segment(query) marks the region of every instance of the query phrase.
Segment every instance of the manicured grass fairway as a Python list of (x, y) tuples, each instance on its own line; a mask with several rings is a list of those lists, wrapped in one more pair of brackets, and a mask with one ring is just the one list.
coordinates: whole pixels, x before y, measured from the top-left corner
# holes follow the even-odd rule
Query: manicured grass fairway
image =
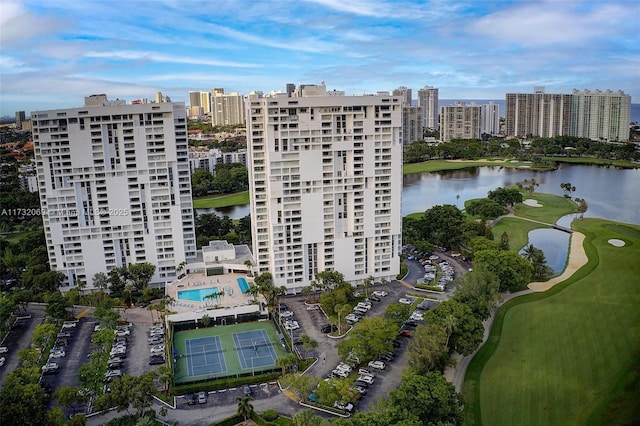
[[(498, 312), (488, 341), (478, 353), (467, 371), (464, 387), (468, 424), (503, 425), (584, 425), (593, 411), (609, 403), (612, 391), (637, 364), (640, 349), (640, 227), (633, 225), (615, 225), (611, 222), (597, 219), (574, 220), (573, 226), (586, 235), (585, 248), (590, 261), (570, 279), (546, 292), (519, 297), (508, 302)], [(626, 247), (617, 248), (607, 242), (611, 237), (626, 241)]]
[(498, 223), (491, 228), (494, 236), (495, 241), (499, 241), (502, 234), (506, 232), (509, 238), (510, 248), (511, 250), (518, 251), (524, 247), (528, 242), (528, 234), (530, 230), (541, 228), (548, 228), (547, 226), (513, 217), (503, 217)]
[[(534, 194), (523, 193), (523, 200), (530, 199), (534, 199), (544, 206), (544, 208), (538, 207), (531, 207), (521, 203), (516, 205), (515, 210), (515, 215), (548, 223), (554, 223), (562, 216), (575, 212), (577, 208), (577, 204), (572, 200), (555, 194), (539, 193), (535, 192)], [(560, 188), (557, 189), (561, 192)]]
[(472, 167), (492, 166), (507, 167), (521, 167), (525, 166), (530, 168), (531, 164), (523, 162), (508, 160), (504, 161), (501, 159), (485, 159), (483, 160), (448, 161), (446, 160), (434, 160), (418, 163), (405, 164), (403, 167), (403, 174), (409, 174), (430, 172), (446, 170), (454, 170)]
[(193, 208), (217, 208), (249, 204), (249, 192), (246, 191), (236, 193), (220, 196), (204, 197), (198, 198), (193, 200)]

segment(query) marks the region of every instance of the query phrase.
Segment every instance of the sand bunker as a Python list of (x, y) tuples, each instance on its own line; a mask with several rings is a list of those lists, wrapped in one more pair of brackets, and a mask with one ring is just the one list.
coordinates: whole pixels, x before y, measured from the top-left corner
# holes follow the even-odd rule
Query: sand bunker
[(523, 205), (524, 204), (530, 207), (543, 207), (543, 205), (537, 202), (539, 201), (532, 199), (527, 199), (523, 201)]
[(610, 239), (609, 238), (608, 243), (616, 247), (621, 247), (625, 246), (625, 242), (623, 240), (617, 239)]
[(588, 262), (588, 260), (583, 245), (585, 235), (575, 231), (571, 234), (570, 245), (570, 251), (567, 265), (563, 273), (559, 276), (553, 278), (545, 282), (533, 282), (528, 285), (528, 288), (536, 292), (542, 292), (551, 288), (555, 285), (571, 277), (574, 273)]

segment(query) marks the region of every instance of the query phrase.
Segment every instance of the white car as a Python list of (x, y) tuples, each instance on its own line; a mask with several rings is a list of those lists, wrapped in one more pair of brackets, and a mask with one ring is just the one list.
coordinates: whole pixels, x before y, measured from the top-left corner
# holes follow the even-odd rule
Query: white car
[(130, 335), (130, 331), (128, 330), (119, 330), (115, 331), (116, 336), (121, 337), (125, 337)]
[(367, 310), (371, 309), (372, 305), (369, 303), (362, 302), (358, 302), (357, 307), (359, 307), (363, 308)]
[(337, 369), (349, 372), (349, 374), (352, 370), (352, 367), (349, 365), (341, 362), (341, 363), (336, 366), (336, 370)]
[(150, 353), (163, 353), (165, 350), (165, 345), (158, 345), (150, 348)]
[(290, 331), (299, 329), (300, 327), (298, 323), (294, 321), (284, 325), (284, 327), (286, 330), (290, 330)]
[(334, 404), (334, 407), (341, 410), (350, 412), (352, 411), (354, 407), (352, 403), (343, 404), (336, 401)]
[(113, 378), (122, 376), (122, 371), (118, 369), (114, 370), (108, 370), (105, 374), (105, 378), (113, 377)]
[(112, 348), (110, 352), (110, 356), (115, 356), (122, 355), (126, 353), (126, 348), (122, 347), (115, 347), (117, 348)]
[(369, 375), (360, 375), (357, 380), (360, 381), (361, 381), (370, 385), (374, 383), (374, 378)]
[(76, 328), (77, 324), (77, 322), (73, 321), (63, 322), (62, 327), (63, 329), (68, 328)]
[(373, 292), (374, 295), (380, 297), (384, 297), (388, 295), (389, 294), (385, 291), (379, 290)]
[(370, 361), (368, 364), (369, 367), (381, 370), (385, 369), (386, 366), (384, 362), (382, 361), (376, 360), (378, 361)]
[(56, 350), (49, 355), (49, 358), (59, 358), (64, 357), (66, 356), (66, 352), (64, 350), (60, 351), (61, 350)]
[(349, 315), (345, 316), (345, 320), (354, 322), (358, 322), (360, 319), (360, 318), (353, 314), (347, 314)]
[(416, 321), (420, 321), (424, 320), (424, 318), (423, 314), (415, 312), (411, 314), (410, 319)]
[(57, 371), (59, 367), (58, 363), (54, 362), (47, 362), (42, 368), (42, 372), (46, 374), (47, 373), (53, 373)]
[(368, 370), (360, 368), (358, 372), (360, 376), (364, 375), (368, 376), (375, 377), (375, 374), (371, 372)]
[(306, 309), (309, 311), (315, 310), (319, 310), (319, 305), (308, 305)]
[(335, 375), (340, 377), (345, 378), (349, 376), (349, 372), (345, 371), (346, 370), (335, 369), (331, 372)]
[(291, 311), (284, 311), (280, 312), (280, 317), (282, 318), (286, 318), (294, 316), (294, 313)]
[(413, 303), (413, 300), (405, 298), (400, 298), (398, 303), (410, 305)]
[(0, 357), (0, 367), (3, 366), (6, 360), (5, 357)]
[(96, 325), (95, 327), (94, 325), (94, 332), (98, 332), (104, 329), (104, 327), (100, 325)]
[(1, 347), (0, 348), (0, 353), (7, 353), (8, 351), (8, 347), (4, 346), (3, 346)]

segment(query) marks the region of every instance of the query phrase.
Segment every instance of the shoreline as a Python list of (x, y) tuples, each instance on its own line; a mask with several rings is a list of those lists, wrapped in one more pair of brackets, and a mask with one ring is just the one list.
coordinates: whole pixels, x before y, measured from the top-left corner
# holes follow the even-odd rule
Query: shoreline
[(535, 292), (543, 292), (564, 281), (569, 278), (582, 267), (587, 264), (588, 258), (584, 249), (584, 243), (585, 235), (579, 232), (574, 231), (571, 235), (570, 240), (570, 249), (567, 264), (562, 274), (552, 278), (548, 281), (542, 282), (532, 282), (527, 285), (529, 289)]

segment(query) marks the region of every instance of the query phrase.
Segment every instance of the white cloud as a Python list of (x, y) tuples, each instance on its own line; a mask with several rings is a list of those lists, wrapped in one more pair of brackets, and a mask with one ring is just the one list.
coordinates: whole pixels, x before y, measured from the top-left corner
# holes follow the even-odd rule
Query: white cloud
[(85, 54), (86, 57), (95, 58), (102, 58), (120, 60), (146, 60), (156, 62), (213, 66), (247, 68), (257, 67), (258, 65), (254, 64), (228, 61), (212, 60), (211, 59), (161, 54), (151, 52), (127, 50), (121, 50), (117, 51), (110, 51), (102, 52), (92, 51)]

